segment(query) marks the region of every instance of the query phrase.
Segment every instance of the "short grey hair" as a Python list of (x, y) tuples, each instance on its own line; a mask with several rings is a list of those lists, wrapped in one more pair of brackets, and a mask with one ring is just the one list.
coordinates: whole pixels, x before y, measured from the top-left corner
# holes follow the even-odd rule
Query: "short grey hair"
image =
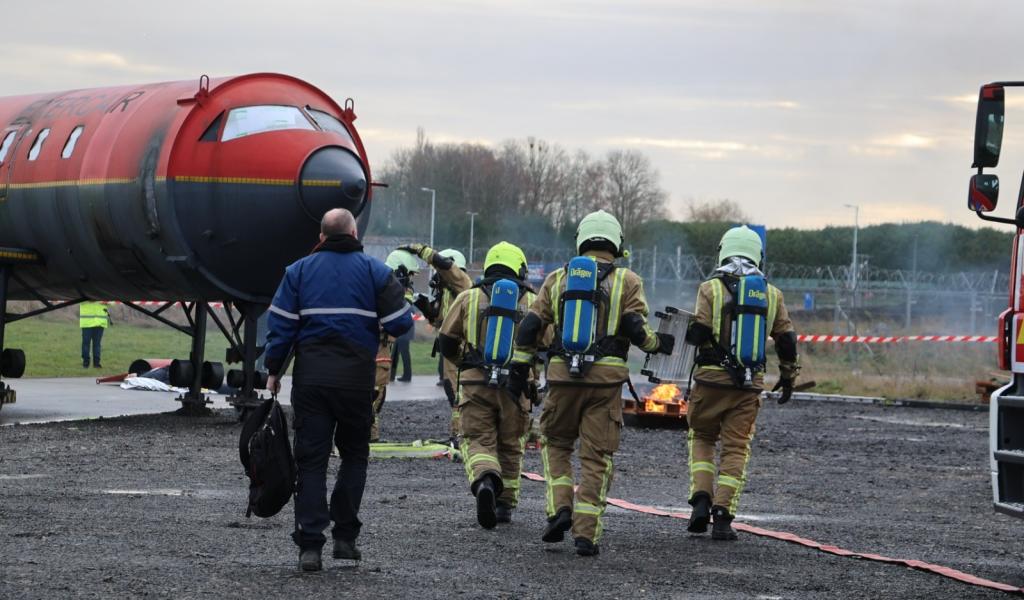
[(321, 221), (321, 233), (326, 236), (337, 235), (354, 234), (356, 230), (356, 222), (354, 217), (349, 210), (342, 208), (337, 208), (329, 210), (325, 213)]

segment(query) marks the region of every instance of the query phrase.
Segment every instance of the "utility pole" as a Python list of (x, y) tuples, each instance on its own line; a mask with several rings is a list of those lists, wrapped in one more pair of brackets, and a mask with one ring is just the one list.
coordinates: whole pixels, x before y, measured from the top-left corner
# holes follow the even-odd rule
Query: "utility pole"
[(467, 211), (467, 213), (470, 217), (470, 228), (469, 251), (469, 264), (473, 264), (474, 248), (474, 226), (475, 216), (479, 214), (478, 212)]
[(430, 245), (432, 249), (434, 247), (435, 233), (436, 198), (436, 190), (422, 186), (421, 191), (430, 192), (432, 197), (431, 202), (431, 214), (430, 237)]
[(845, 207), (854, 209), (854, 224), (852, 248), (852, 255), (850, 279), (850, 287), (853, 297), (853, 306), (856, 307), (856, 292), (859, 278), (858, 267), (858, 244), (859, 222), (859, 205), (844, 204)]

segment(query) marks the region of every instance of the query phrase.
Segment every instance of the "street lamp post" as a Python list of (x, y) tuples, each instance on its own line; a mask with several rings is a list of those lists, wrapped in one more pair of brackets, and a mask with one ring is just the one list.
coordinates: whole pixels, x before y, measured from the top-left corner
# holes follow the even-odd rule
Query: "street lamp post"
[(469, 252), (469, 264), (473, 264), (474, 248), (474, 226), (475, 216), (479, 214), (478, 212), (467, 211), (467, 213), (470, 217), (470, 229)]
[(430, 192), (432, 196), (431, 205), (431, 220), (430, 241), (430, 245), (433, 249), (434, 245), (435, 224), (436, 206), (436, 190), (422, 186), (421, 191)]
[(853, 209), (855, 214), (855, 221), (853, 235), (851, 273), (851, 290), (855, 291), (858, 283), (858, 241), (859, 219), (859, 205), (844, 204), (845, 207)]

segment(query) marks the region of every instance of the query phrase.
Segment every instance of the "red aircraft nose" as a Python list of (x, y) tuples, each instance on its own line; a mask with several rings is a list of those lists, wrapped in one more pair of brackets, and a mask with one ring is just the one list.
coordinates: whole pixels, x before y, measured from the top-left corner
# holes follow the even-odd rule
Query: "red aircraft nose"
[(319, 222), (326, 211), (335, 208), (346, 208), (358, 217), (365, 204), (367, 189), (367, 180), (365, 172), (359, 159), (350, 152), (339, 147), (324, 147), (314, 152), (306, 161), (301, 170), (300, 186), (301, 203), (309, 217)]

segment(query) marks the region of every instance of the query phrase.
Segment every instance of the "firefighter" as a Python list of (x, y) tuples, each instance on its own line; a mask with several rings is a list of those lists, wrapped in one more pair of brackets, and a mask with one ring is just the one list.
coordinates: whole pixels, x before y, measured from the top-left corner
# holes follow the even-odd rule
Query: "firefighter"
[[(796, 336), (780, 291), (766, 282), (762, 272), (763, 248), (761, 237), (747, 226), (731, 228), (722, 236), (719, 248), (719, 265), (712, 277), (700, 285), (694, 318), (686, 333), (686, 342), (697, 346), (694, 386), (688, 399), (687, 419), (689, 424), (688, 443), (690, 482), (689, 502), (693, 508), (687, 529), (693, 533), (704, 533), (713, 517), (712, 538), (718, 540), (736, 540), (736, 534), (731, 526), (746, 479), (747, 468), (764, 379), (764, 349), (767, 336), (774, 338), (781, 374), (775, 390), (782, 389), (779, 404), (789, 401), (799, 369)], [(715, 447), (721, 441), (719, 464), (715, 465)]]
[[(410, 244), (401, 248), (419, 257), (435, 269), (435, 275), (431, 278), (430, 287), (435, 291), (433, 300), (422, 294), (418, 294), (414, 300), (414, 304), (435, 329), (439, 331), (457, 296), (472, 286), (473, 282), (466, 272), (467, 266), (466, 260), (462, 253), (453, 249), (446, 249), (439, 252), (425, 244)], [(452, 361), (445, 359), (442, 352), (441, 363), (441, 383), (452, 410), (450, 422), (450, 441), (454, 447), (458, 448), (459, 423), (458, 398), (458, 369)]]
[[(386, 399), (387, 386), (390, 380), (390, 374), (392, 366), (392, 354), (396, 339), (382, 330), (377, 356), (373, 406), (374, 416), (370, 437), (371, 444), (380, 441), (380, 424), (382, 407)], [(414, 256), (407, 251), (398, 248), (387, 256), (385, 263), (392, 271), (404, 290), (406, 300), (411, 302), (413, 298), (413, 287), (411, 279), (416, 275), (419, 269), (419, 264)]]
[[(459, 368), (460, 393), (458, 407), (461, 417), (462, 455), (472, 494), (476, 497), (477, 519), (482, 528), (491, 529), (498, 523), (509, 523), (518, 502), (523, 453), (530, 422), (531, 401), (527, 397), (527, 388), (509, 386), (509, 362), (512, 356), (515, 323), (528, 310), (536, 295), (526, 282), (526, 257), (520, 248), (508, 242), (499, 242), (488, 251), (484, 264), (484, 277), (474, 286), (456, 297), (439, 333), (439, 347), (444, 357)], [(490, 319), (504, 316), (499, 322), (507, 328), (507, 360), (494, 360), (495, 346), (501, 346), (501, 333), (498, 325), (489, 330)], [(491, 301), (496, 293), (506, 294), (517, 293), (516, 308), (498, 307)]]
[[(568, 281), (578, 269), (561, 268), (549, 274), (517, 333), (513, 387), (525, 386), (526, 369), (536, 351), (539, 334), (551, 324), (556, 332), (549, 353), (547, 377), (548, 394), (544, 401), (540, 420), (542, 455), (546, 485), (546, 511), (549, 521), (541, 536), (544, 542), (560, 542), (571, 527), (577, 555), (597, 556), (603, 527), (602, 520), (613, 473), (613, 454), (618, 450), (622, 423), (621, 386), (628, 381), (627, 353), (631, 343), (648, 352), (672, 353), (674, 337), (655, 333), (647, 324), (648, 307), (640, 277), (629, 269), (615, 265), (615, 259), (624, 256), (622, 227), (612, 214), (600, 210), (584, 217), (577, 228), (577, 252), (588, 260), (596, 272), (594, 288), (590, 293), (596, 315), (593, 343), (583, 354), (567, 354), (563, 341), (572, 314), (563, 308), (567, 301), (586, 296), (566, 291)], [(577, 437), (580, 441), (581, 480), (575, 495), (571, 458)]]

